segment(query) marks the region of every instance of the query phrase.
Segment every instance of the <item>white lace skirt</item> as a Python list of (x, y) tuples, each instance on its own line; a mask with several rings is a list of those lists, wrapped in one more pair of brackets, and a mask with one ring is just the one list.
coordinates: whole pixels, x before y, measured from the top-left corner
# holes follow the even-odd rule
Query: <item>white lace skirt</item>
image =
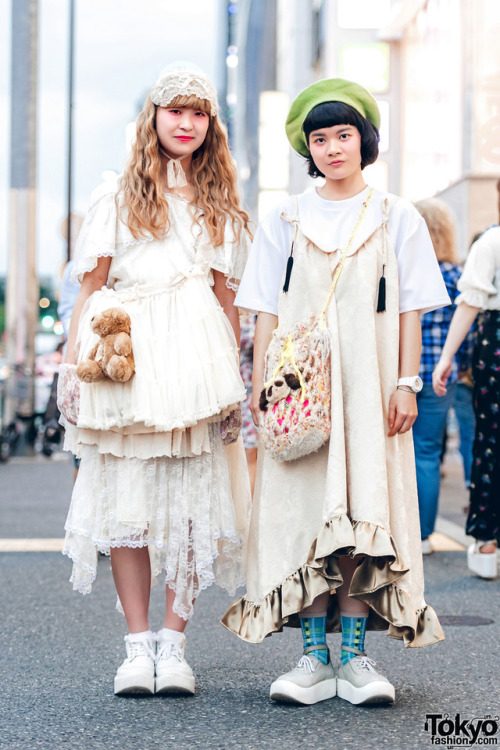
[(167, 584), (175, 591), (174, 611), (183, 618), (189, 618), (193, 610), (192, 602), (202, 590), (215, 582), (232, 594), (243, 581), (242, 564), (245, 531), (247, 527), (250, 496), (242, 440), (225, 448), (220, 439), (219, 424), (209, 424), (211, 452), (188, 458), (120, 458), (99, 452), (96, 446), (83, 446), (81, 450), (81, 464), (66, 523), (66, 536), (63, 552), (74, 561), (71, 581), (74, 589), (88, 594), (96, 577), (98, 551), (108, 555), (111, 547), (149, 547), (153, 580), (164, 570)]

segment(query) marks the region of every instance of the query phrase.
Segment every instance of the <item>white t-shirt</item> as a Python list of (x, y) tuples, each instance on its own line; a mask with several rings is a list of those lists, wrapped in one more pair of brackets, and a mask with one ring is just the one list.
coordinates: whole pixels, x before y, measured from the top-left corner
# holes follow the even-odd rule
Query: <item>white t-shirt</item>
[[(292, 224), (281, 217), (282, 212), (292, 216), (298, 215), (302, 232), (320, 248), (326, 250), (345, 247), (368, 192), (368, 187), (354, 197), (340, 201), (332, 201), (321, 198), (314, 187), (295, 197), (290, 197), (268, 214), (259, 225), (235, 302), (237, 306), (250, 310), (278, 315), (278, 300), (283, 275), (290, 252), (293, 230)], [(425, 221), (410, 202), (400, 198), (393, 205), (388, 224), (388, 229), (397, 257), (399, 275), (399, 305), (401, 313), (416, 310), (423, 313), (451, 304), (445, 287)], [(355, 240), (354, 247), (360, 247), (382, 221), (381, 203), (385, 194), (376, 190)]]
[(473, 245), (467, 257), (463, 273), (457, 285), (458, 289), (461, 293), (455, 301), (456, 305), (464, 302), (472, 306), (488, 310), (500, 310), (500, 227), (492, 227), (485, 232)]

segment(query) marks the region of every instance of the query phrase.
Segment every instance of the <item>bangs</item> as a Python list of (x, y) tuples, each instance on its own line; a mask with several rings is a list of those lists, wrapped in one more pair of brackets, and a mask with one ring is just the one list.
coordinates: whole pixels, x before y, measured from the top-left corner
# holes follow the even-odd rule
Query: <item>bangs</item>
[(313, 108), (306, 118), (303, 125), (303, 130), (307, 138), (313, 130), (314, 131), (324, 128), (340, 125), (351, 125), (356, 127), (361, 133), (364, 129), (363, 117), (351, 106), (341, 102), (335, 101), (320, 104)]
[(168, 109), (179, 107), (192, 109), (198, 111), (202, 111), (210, 116), (211, 112), (211, 105), (209, 101), (204, 99), (201, 99), (194, 95), (178, 95), (169, 102), (167, 106)]

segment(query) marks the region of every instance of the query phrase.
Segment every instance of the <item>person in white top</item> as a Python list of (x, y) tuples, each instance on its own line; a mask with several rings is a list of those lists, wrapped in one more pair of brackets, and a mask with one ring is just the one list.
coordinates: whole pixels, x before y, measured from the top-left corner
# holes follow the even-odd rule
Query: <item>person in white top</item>
[(439, 361), (433, 373), (433, 385), (437, 396), (444, 396), (447, 391), (446, 385), (450, 376), (453, 358), (476, 318), (480, 314), (472, 367), (474, 390), (473, 398), (476, 421), (470, 491), (470, 506), (465, 531), (477, 541), (469, 546), (467, 552), (468, 567), (474, 574), (484, 578), (496, 578), (498, 573), (497, 547), (500, 540), (500, 297), (500, 227), (494, 226), (484, 232), (471, 247), (462, 275), (457, 284), (460, 294), (455, 301), (457, 305)]
[[(414, 458), (411, 429), (417, 414), (415, 393), (420, 389), (420, 313), (450, 304), (425, 222), (409, 202), (367, 187), (362, 169), (377, 159), (379, 114), (375, 100), (361, 85), (340, 79), (327, 79), (308, 86), (293, 102), (285, 127), (292, 147), (307, 159), (310, 175), (325, 177), (324, 185), (288, 199), (260, 223), (235, 304), (258, 312), (254, 349), (252, 408), (255, 424), (260, 422), (261, 408), (267, 410), (266, 351), (270, 342), (295, 330), (323, 308), (341, 257), (346, 261), (326, 311), (331, 357), (331, 436), (317, 451), (293, 460), (280, 460), (261, 447), (249, 536), (246, 595), (232, 604), (222, 624), (246, 641), (259, 642), (285, 625), (302, 627), (304, 654), (294, 669), (273, 682), (270, 695), (275, 700), (309, 704), (338, 695), (354, 704), (393, 702), (396, 691), (364, 651), (365, 629), (384, 629), (413, 648), (444, 639), (435, 611), (425, 603)], [(326, 632), (342, 630), (341, 666), (334, 671), (326, 642)], [(303, 371), (301, 389), (307, 393), (307, 373)]]
[[(249, 237), (247, 214), (239, 206), (234, 165), (219, 117), (215, 88), (201, 71), (175, 65), (162, 74), (149, 93), (137, 121), (137, 133), (125, 171), (118, 183), (106, 183), (95, 190), (79, 238), (72, 273), (81, 283), (71, 322), (66, 358), (60, 377), (59, 401), (66, 425), (66, 447), (82, 458), (67, 519), (64, 551), (73, 561), (72, 587), (88, 594), (96, 576), (98, 551), (111, 556), (113, 578), (130, 633), (125, 638), (128, 656), (115, 675), (115, 693), (194, 693), (194, 676), (184, 657), (185, 638), (183, 633), (199, 592), (214, 582), (233, 592), (242, 581), (242, 551), (251, 496), (243, 445), (238, 433), (240, 402), (246, 397), (238, 362), (239, 317), (233, 301), (244, 268)], [(87, 377), (79, 384), (77, 364), (86, 359), (99, 340), (90, 326), (95, 315), (112, 307), (126, 312), (130, 320), (135, 373), (126, 382)], [(156, 635), (150, 631), (148, 614), (151, 583), (163, 570), (166, 580), (166, 613), (163, 627)]]

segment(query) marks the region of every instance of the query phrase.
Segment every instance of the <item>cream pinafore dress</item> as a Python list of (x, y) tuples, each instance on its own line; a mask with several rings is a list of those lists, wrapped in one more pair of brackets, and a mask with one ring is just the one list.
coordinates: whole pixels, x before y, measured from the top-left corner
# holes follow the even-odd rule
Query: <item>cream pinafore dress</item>
[[(351, 581), (350, 595), (369, 605), (368, 629), (381, 630), (413, 647), (429, 645), (444, 638), (435, 612), (425, 601), (412, 431), (387, 438), (389, 401), (398, 381), (399, 321), (398, 263), (388, 230), (388, 219), (396, 196), (382, 197), (381, 221), (369, 236), (363, 236), (363, 226), (352, 246), (326, 315), (331, 334), (332, 388), (332, 423), (330, 440), (317, 452), (292, 462), (278, 461), (261, 449), (250, 527), (246, 569), (247, 593), (232, 605), (221, 622), (243, 639), (255, 643), (286, 625), (299, 626), (297, 614), (323, 592), (331, 591), (326, 630), (340, 631), (340, 616), (335, 589), (343, 582), (337, 560), (340, 555), (362, 556)], [(297, 217), (281, 215), (294, 224), (294, 263), (288, 293), (279, 293), (279, 330), (285, 332), (321, 309), (330, 287), (333, 273), (341, 255), (340, 249), (324, 252), (303, 234)], [(379, 280), (385, 265), (387, 295), (385, 312), (376, 313)]]

